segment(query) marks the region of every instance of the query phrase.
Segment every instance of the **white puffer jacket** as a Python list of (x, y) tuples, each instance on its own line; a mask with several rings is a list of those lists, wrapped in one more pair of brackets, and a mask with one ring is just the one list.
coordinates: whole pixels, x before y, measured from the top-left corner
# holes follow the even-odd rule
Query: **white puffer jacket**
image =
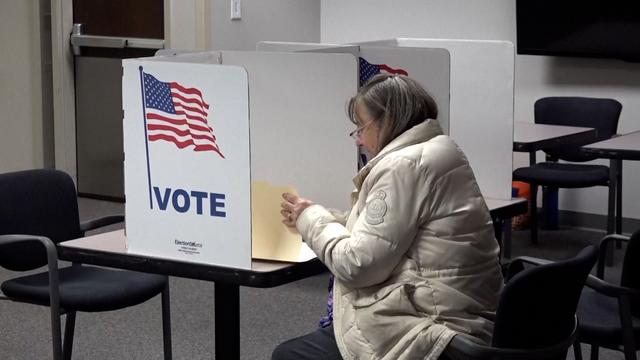
[(309, 206), (299, 217), (297, 227), (303, 238), (335, 276), (334, 291), (334, 331), (340, 351), (344, 359), (437, 359), (455, 333), (465, 333), (483, 344), (490, 341), (493, 323), (485, 317), (495, 310), (503, 283), (498, 260), (499, 251), (488, 209), (476, 183), (473, 173), (463, 153), (449, 137), (443, 134), (437, 121), (429, 120), (410, 129), (395, 139), (364, 167), (353, 180), (357, 188), (352, 195), (353, 207), (345, 225), (320, 205)]

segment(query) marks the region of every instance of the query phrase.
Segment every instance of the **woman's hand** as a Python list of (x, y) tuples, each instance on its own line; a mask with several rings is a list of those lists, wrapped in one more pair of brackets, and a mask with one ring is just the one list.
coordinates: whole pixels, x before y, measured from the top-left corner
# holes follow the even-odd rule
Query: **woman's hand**
[(281, 212), (284, 218), (282, 221), (284, 224), (290, 227), (295, 227), (298, 218), (301, 213), (308, 207), (314, 204), (311, 200), (306, 199), (290, 193), (285, 193), (281, 196), (284, 200), (281, 204), (282, 209)]

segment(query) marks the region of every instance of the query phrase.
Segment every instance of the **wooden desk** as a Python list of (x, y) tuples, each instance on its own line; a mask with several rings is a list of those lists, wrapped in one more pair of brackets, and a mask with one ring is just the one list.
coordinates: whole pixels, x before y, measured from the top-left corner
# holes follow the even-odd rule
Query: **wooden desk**
[(514, 122), (514, 132), (513, 151), (520, 152), (529, 152), (530, 156), (530, 166), (536, 163), (535, 153), (539, 150), (556, 146), (565, 145), (574, 145), (579, 146), (596, 140), (597, 136), (597, 131), (593, 128), (541, 124), (523, 122)]
[(622, 232), (622, 160), (640, 160), (640, 131), (636, 131), (628, 134), (613, 137), (609, 139), (584, 146), (582, 150), (588, 153), (593, 154), (601, 158), (606, 158), (610, 159), (610, 179), (615, 182), (616, 202), (616, 209), (615, 232), (619, 234)]
[[(120, 230), (69, 241), (58, 244), (59, 259), (75, 262), (146, 272), (215, 282), (215, 345), (215, 359), (240, 359), (240, 311), (239, 286), (262, 288), (274, 287), (325, 272), (326, 268), (317, 258), (303, 263), (288, 263), (253, 260), (251, 270), (236, 269), (153, 257), (130, 253), (126, 250), (124, 231)], [(501, 225), (503, 221), (526, 211), (526, 199), (501, 200), (497, 199), (485, 199), (495, 222)]]

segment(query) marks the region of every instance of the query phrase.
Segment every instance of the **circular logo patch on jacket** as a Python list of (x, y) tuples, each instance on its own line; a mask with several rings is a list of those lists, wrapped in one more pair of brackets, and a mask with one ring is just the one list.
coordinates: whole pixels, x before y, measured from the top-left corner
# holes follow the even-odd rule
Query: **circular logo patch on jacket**
[(373, 199), (367, 204), (366, 209), (366, 214), (365, 219), (368, 224), (374, 225), (381, 224), (384, 220), (384, 216), (387, 211), (387, 205), (385, 200), (386, 196), (385, 192), (380, 190), (376, 192), (372, 195)]

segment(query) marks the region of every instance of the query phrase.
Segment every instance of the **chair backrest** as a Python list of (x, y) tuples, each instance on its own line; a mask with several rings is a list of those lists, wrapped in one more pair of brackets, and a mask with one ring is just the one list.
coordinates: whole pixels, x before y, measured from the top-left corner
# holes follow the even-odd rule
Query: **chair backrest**
[(567, 340), (571, 335), (575, 326), (575, 315), (578, 302), (586, 279), (590, 271), (597, 261), (598, 249), (594, 244), (584, 249), (574, 258), (549, 264), (526, 268), (511, 278), (504, 287), (497, 310), (492, 341), (492, 346), (499, 348), (524, 349), (538, 349), (552, 346)]
[[(617, 100), (601, 98), (573, 97), (547, 97), (536, 100), (534, 107), (534, 123), (558, 125), (588, 127), (597, 129), (597, 141), (608, 139), (616, 133), (622, 106)], [(569, 146), (567, 147), (555, 147), (551, 149), (545, 149), (545, 152), (555, 158), (570, 161), (581, 162), (595, 159), (594, 156), (583, 154), (578, 150), (579, 146)]]
[[(63, 172), (49, 169), (38, 169), (0, 174), (0, 235), (9, 234), (23, 234), (45, 236), (51, 239), (54, 243), (81, 237), (77, 200), (75, 186), (70, 176)], [(0, 266), (17, 271), (34, 269), (47, 264), (45, 252), (42, 246), (27, 243), (23, 244), (3, 245), (0, 249)]]
[[(621, 281), (620, 285), (626, 287), (638, 290), (640, 290), (640, 229), (632, 234), (627, 244), (622, 267), (621, 277)], [(635, 299), (631, 303), (631, 310), (633, 315), (640, 318), (640, 299)]]

